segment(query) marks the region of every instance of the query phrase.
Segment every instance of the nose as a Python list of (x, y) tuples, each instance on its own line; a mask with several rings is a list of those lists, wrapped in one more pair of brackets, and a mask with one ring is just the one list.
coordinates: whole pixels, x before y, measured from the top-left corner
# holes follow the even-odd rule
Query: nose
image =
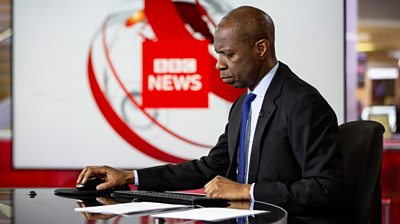
[(220, 70), (224, 70), (227, 69), (227, 65), (226, 64), (223, 60), (222, 56), (220, 55), (218, 55), (218, 57), (216, 65), (216, 69), (222, 71)]

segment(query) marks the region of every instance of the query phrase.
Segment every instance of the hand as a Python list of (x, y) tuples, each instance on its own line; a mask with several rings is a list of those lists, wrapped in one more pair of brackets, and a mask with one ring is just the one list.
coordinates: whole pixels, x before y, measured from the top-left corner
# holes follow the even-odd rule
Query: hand
[(94, 177), (101, 178), (106, 181), (95, 188), (99, 190), (109, 189), (116, 186), (122, 186), (120, 185), (130, 184), (134, 183), (134, 175), (132, 171), (127, 171), (114, 168), (107, 166), (88, 166), (83, 169), (80, 174), (77, 180), (77, 183), (81, 183), (84, 184), (89, 178)]
[(250, 195), (250, 191), (251, 185), (249, 184), (240, 184), (224, 177), (220, 176), (216, 176), (216, 177), (207, 183), (204, 187), (204, 191), (207, 197), (216, 198), (222, 198), (232, 200), (249, 200), (251, 199)]

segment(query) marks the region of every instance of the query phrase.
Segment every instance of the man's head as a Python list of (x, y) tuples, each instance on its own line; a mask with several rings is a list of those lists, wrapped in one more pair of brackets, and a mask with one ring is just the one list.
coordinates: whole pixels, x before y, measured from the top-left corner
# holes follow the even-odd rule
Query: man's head
[(249, 88), (252, 90), (269, 70), (276, 64), (276, 60), (274, 44), (274, 25), (272, 19), (263, 11), (253, 7), (246, 6), (242, 6), (231, 11), (224, 17), (218, 25), (214, 37), (214, 44), (215, 50), (219, 55), (216, 67), (220, 72), (222, 80), (227, 83), (237, 88)]

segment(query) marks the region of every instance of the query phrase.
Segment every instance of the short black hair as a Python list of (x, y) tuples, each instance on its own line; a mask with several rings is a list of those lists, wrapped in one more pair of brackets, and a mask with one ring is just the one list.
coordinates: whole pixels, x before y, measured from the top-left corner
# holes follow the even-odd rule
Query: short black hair
[(270, 43), (271, 46), (274, 46), (275, 38), (275, 30), (273, 21), (271, 17), (265, 12), (257, 8), (249, 6), (241, 6), (231, 11), (226, 15), (222, 19), (217, 28), (217, 29), (223, 26), (228, 23), (235, 26), (240, 33), (239, 36), (242, 42), (251, 45), (255, 44), (258, 40), (263, 39), (267, 39)]

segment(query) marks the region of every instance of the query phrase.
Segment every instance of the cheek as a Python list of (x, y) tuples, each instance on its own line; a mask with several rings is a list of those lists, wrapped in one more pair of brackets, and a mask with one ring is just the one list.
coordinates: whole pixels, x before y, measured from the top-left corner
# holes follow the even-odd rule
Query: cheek
[(237, 81), (239, 81), (247, 83), (249, 80), (251, 76), (255, 72), (256, 68), (254, 60), (250, 54), (246, 54), (246, 56), (242, 56), (238, 57), (231, 61), (227, 62), (229, 72), (234, 76)]
[(234, 65), (230, 68), (232, 68), (231, 71), (237, 76), (241, 78), (239, 79), (245, 79), (248, 75), (253, 73), (253, 69), (254, 69), (252, 62), (249, 60), (242, 60), (241, 63), (238, 63)]

